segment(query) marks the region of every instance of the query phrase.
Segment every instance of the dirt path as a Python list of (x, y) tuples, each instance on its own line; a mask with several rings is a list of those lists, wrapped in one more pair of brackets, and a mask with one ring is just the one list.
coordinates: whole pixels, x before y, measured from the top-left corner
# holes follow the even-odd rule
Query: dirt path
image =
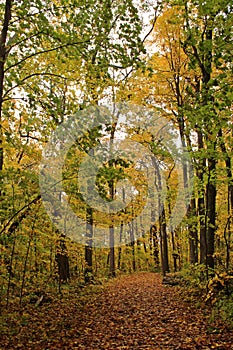
[[(140, 273), (134, 275), (118, 278), (109, 283), (101, 293), (89, 298), (89, 302), (85, 304), (81, 311), (77, 306), (77, 301), (68, 299), (65, 304), (53, 308), (40, 310), (37, 316), (27, 318), (34, 324), (26, 324), (20, 328), (18, 334), (13, 338), (13, 342), (5, 340), (5, 349), (22, 349), (27, 350), (31, 349), (50, 350), (65, 349), (69, 350), (78, 349), (94, 350), (109, 349), (128, 349), (132, 350), (141, 349), (153, 350), (160, 349), (193, 349), (233, 349), (233, 335), (223, 325), (216, 327), (211, 326), (208, 322), (202, 311), (180, 300), (175, 288), (161, 285), (161, 276), (151, 273)], [(40, 318), (44, 316), (43, 322)]]

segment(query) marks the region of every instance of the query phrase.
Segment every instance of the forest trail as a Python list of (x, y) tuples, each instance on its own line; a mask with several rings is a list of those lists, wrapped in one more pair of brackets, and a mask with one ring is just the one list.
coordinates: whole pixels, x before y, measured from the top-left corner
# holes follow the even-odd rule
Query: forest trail
[[(64, 349), (68, 350), (79, 349), (94, 350), (109, 349), (128, 349), (132, 350), (141, 349), (147, 350), (166, 349), (193, 349), (233, 349), (233, 334), (223, 324), (214, 326), (209, 324), (202, 310), (181, 299), (176, 287), (170, 287), (162, 285), (161, 276), (153, 273), (138, 273), (132, 275), (120, 277), (112, 280), (98, 293), (92, 295), (82, 308), (78, 307), (78, 300), (68, 297), (62, 305), (50, 306), (42, 305), (36, 315), (28, 315), (27, 322), (20, 326), (18, 334), (13, 337), (4, 337), (5, 346), (1, 349), (47, 350)], [(0, 347), (4, 343), (0, 342)]]

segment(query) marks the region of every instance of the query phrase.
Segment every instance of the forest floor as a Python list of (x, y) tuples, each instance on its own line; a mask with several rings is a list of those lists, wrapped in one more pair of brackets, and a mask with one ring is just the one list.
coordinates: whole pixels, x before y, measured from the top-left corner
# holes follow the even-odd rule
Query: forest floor
[(25, 307), (19, 317), (10, 315), (6, 317), (0, 342), (0, 349), (46, 350), (65, 349), (69, 350), (78, 349), (96, 350), (107, 349), (142, 349), (146, 350), (165, 349), (193, 349), (233, 349), (233, 332), (223, 323), (216, 320), (214, 324), (209, 322), (208, 312), (196, 307), (194, 303), (182, 298), (177, 287), (163, 285), (159, 274), (151, 273), (138, 273), (131, 275), (118, 277), (106, 283), (103, 287), (93, 288), (93, 292), (87, 292), (85, 287), (82, 293), (74, 290), (65, 294), (62, 299), (43, 304), (37, 307), (33, 306)]

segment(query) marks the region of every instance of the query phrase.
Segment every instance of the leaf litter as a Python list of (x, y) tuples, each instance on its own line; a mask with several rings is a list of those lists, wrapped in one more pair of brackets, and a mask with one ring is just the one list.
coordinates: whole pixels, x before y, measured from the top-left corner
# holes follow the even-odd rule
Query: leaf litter
[(73, 291), (64, 296), (61, 300), (57, 299), (48, 304), (44, 304), (37, 308), (25, 307), (21, 315), (12, 319), (7, 319), (0, 340), (0, 349), (47, 350), (63, 349), (67, 350), (80, 349), (93, 350), (116, 349), (141, 350), (176, 349), (192, 350), (199, 349), (220, 349), (224, 350), (233, 349), (233, 332), (221, 321), (210, 325), (208, 312), (196, 307), (194, 303), (188, 302), (183, 299), (178, 287), (167, 286), (162, 284), (161, 275), (154, 273), (136, 273), (131, 275), (119, 277), (98, 288), (93, 288), (93, 292), (87, 294), (85, 288), (83, 295)]

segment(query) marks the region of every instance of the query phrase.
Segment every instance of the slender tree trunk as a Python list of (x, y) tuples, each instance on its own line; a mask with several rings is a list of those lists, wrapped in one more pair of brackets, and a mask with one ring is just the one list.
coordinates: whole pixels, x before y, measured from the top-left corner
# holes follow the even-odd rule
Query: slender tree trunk
[[(122, 241), (123, 233), (124, 226), (124, 222), (123, 221), (121, 222), (120, 231), (119, 245), (118, 252), (118, 269), (120, 269), (121, 265), (121, 261), (122, 249), (121, 245)], [(122, 188), (122, 195), (123, 203), (125, 203), (125, 190), (126, 189)]]
[[(203, 181), (204, 183), (204, 173), (206, 166), (206, 161), (205, 157), (202, 157), (199, 161), (198, 165), (197, 166), (197, 175), (199, 182), (199, 186), (200, 188), (198, 196), (198, 212), (200, 231), (200, 261), (201, 265), (206, 263), (207, 249), (207, 240), (206, 231), (205, 218), (206, 214), (205, 205), (205, 199)], [(200, 152), (204, 150), (203, 136), (201, 130), (197, 130), (198, 136), (198, 149)]]
[(30, 251), (32, 241), (34, 237), (35, 225), (38, 218), (38, 214), (37, 214), (34, 219), (32, 227), (32, 231), (29, 237), (27, 249), (25, 258), (24, 263), (23, 273), (21, 286), (20, 295), (20, 307), (22, 304), (23, 292), (24, 290), (26, 275), (28, 259)]
[[(175, 231), (171, 224), (170, 228), (169, 228), (171, 233), (172, 249), (173, 265), (175, 273), (177, 270), (177, 260), (179, 257), (178, 251), (177, 253), (176, 250), (175, 235)], [(168, 214), (170, 218), (171, 216), (172, 211), (171, 206), (171, 201), (169, 197), (168, 199)], [(167, 181), (167, 190), (169, 194), (170, 188), (169, 183), (169, 179), (174, 168), (174, 166), (170, 171)], [(183, 170), (184, 172), (184, 169)]]
[(9, 275), (8, 280), (7, 291), (6, 304), (6, 308), (8, 308), (9, 304), (10, 293), (11, 283), (12, 278), (14, 274), (13, 273), (13, 262), (15, 253), (16, 239), (16, 235), (14, 235), (13, 242), (13, 244), (11, 254), (10, 261), (8, 265), (7, 264), (7, 268)]
[(27, 267), (27, 263), (30, 250), (31, 244), (32, 239), (33, 235), (30, 235), (27, 248), (26, 254), (24, 262), (23, 274), (21, 286), (20, 293), (20, 302), (19, 300), (20, 307), (22, 304), (23, 292), (25, 284), (25, 280)]
[(114, 244), (115, 246), (114, 239), (114, 227), (112, 224), (109, 228), (110, 246), (109, 261), (110, 275), (111, 277), (115, 277), (116, 276), (115, 267), (115, 249)]
[(163, 207), (160, 217), (160, 221), (159, 219), (160, 224), (161, 234), (163, 242), (163, 256), (164, 270), (165, 272), (169, 272), (170, 271), (169, 267), (168, 250), (167, 230), (166, 221), (165, 210)]
[[(110, 272), (110, 276), (114, 277), (116, 276), (115, 267), (115, 250), (114, 227), (114, 220), (112, 224), (112, 225), (109, 226), (109, 233), (110, 251), (109, 258)], [(112, 149), (115, 133), (117, 125), (116, 121), (112, 126), (110, 136), (110, 150)], [(110, 196), (111, 200), (114, 200), (115, 189), (114, 186), (114, 180), (112, 180), (109, 184), (109, 188)]]
[(119, 245), (120, 243), (118, 250), (118, 261), (117, 265), (119, 270), (120, 270), (121, 264), (122, 246), (121, 248), (121, 246), (123, 233), (123, 229), (124, 225), (122, 221), (121, 223), (120, 230), (120, 234)]
[[(188, 228), (189, 240), (190, 262), (192, 264), (198, 262), (197, 255), (196, 257), (197, 248), (195, 236), (196, 232), (194, 225), (188, 221)], [(192, 218), (192, 212), (191, 203), (188, 203), (189, 194), (188, 193), (189, 184), (188, 171), (188, 165), (186, 161), (185, 160), (182, 162), (183, 174), (184, 188), (186, 199), (187, 218), (189, 219)], [(178, 120), (179, 129), (183, 150), (183, 152), (185, 152), (187, 147), (186, 143), (185, 134), (185, 126), (183, 114), (179, 111)], [(180, 100), (182, 99), (178, 96), (180, 96), (180, 92), (179, 87), (177, 87), (178, 101), (178, 106), (181, 110), (182, 104)], [(179, 83), (179, 79), (177, 83), (178, 85)], [(175, 265), (176, 263), (174, 259)], [(173, 267), (176, 268), (176, 266)]]
[(158, 244), (157, 229), (156, 225), (154, 224), (155, 225), (151, 225), (150, 230), (150, 234), (152, 238), (153, 242), (153, 253), (154, 263), (155, 267), (158, 267), (159, 265), (159, 248)]
[(135, 242), (134, 227), (132, 221), (129, 225), (130, 237), (130, 244), (132, 251), (132, 267), (133, 271), (136, 271), (136, 267), (135, 250)]
[(4, 157), (3, 152), (3, 138), (2, 119), (2, 109), (3, 101), (4, 79), (4, 68), (7, 56), (7, 37), (9, 26), (9, 25), (11, 18), (12, 1), (10, 0), (6, 0), (5, 3), (5, 11), (4, 16), (3, 25), (0, 37), (0, 172), (3, 168)]
[(223, 135), (222, 128), (221, 130), (220, 128), (219, 133), (220, 144), (222, 152), (226, 155), (226, 159), (225, 161), (227, 174), (228, 182), (228, 194), (227, 203), (228, 217), (226, 226), (224, 232), (224, 238), (226, 246), (226, 271), (230, 270), (229, 269), (230, 263), (231, 241), (232, 219), (233, 221), (233, 183), (232, 166), (232, 162), (231, 158), (228, 154), (228, 151), (225, 144), (223, 140)]
[[(207, 267), (214, 269), (214, 262), (215, 242), (216, 220), (216, 196), (217, 192), (216, 189), (215, 176), (217, 162), (215, 158), (216, 144), (217, 141), (212, 139), (212, 134), (213, 134), (211, 130), (212, 126), (206, 120), (206, 128), (208, 132), (207, 137), (207, 143), (210, 145), (208, 157), (208, 182), (206, 188), (206, 204), (207, 224), (206, 231), (207, 239), (206, 237), (207, 245), (207, 256), (206, 261)], [(205, 59), (205, 65), (202, 70), (203, 78), (203, 105), (207, 105), (214, 102), (212, 95), (209, 90), (209, 83), (211, 79), (212, 67), (213, 56), (212, 52), (213, 38), (213, 31), (210, 27), (206, 32), (206, 41), (209, 44)]]
[(207, 185), (206, 194), (207, 216), (207, 221), (208, 219), (207, 226), (207, 263), (208, 267), (214, 269), (214, 262), (215, 242), (216, 220), (216, 186), (214, 180), (212, 182), (211, 178), (216, 169), (216, 160), (214, 159), (208, 159), (208, 163), (209, 177)]
[[(110, 250), (109, 259), (110, 275), (111, 277), (115, 277), (116, 276), (115, 267), (115, 245), (114, 228), (114, 221), (112, 218), (113, 224), (109, 226), (109, 234)], [(110, 196), (113, 201), (114, 198), (114, 182), (113, 180), (110, 184)]]
[[(175, 231), (172, 226), (171, 228), (170, 226), (171, 237), (172, 245), (172, 249), (173, 253), (172, 251), (173, 262), (174, 272), (178, 271), (177, 270), (177, 260), (179, 257), (178, 251), (177, 253), (176, 250), (175, 235)], [(171, 211), (170, 202), (168, 206), (169, 208), (169, 216), (171, 216)]]
[[(159, 246), (158, 242), (156, 220), (155, 213), (154, 202), (153, 205), (151, 209), (151, 220), (150, 233), (150, 237), (152, 249), (152, 253), (154, 260), (154, 262), (156, 269), (159, 265)], [(144, 244), (145, 246), (145, 241)], [(145, 251), (146, 253), (146, 250)]]
[(159, 223), (160, 241), (161, 257), (162, 269), (164, 276), (169, 270), (168, 248), (167, 230), (166, 219), (165, 210), (163, 205), (161, 202), (161, 197), (162, 187), (162, 183), (160, 171), (158, 164), (153, 159), (153, 163), (155, 170), (155, 176), (157, 176), (157, 180), (158, 182), (157, 186), (159, 194), (158, 195), (158, 206), (160, 214), (159, 217)]
[[(180, 88), (180, 84), (181, 78), (178, 72), (177, 74), (177, 79), (175, 79), (175, 88), (178, 111), (177, 119), (178, 123), (180, 136), (183, 150), (183, 152), (187, 152), (187, 143), (191, 144), (189, 138), (186, 134), (184, 116), (182, 111), (184, 106), (183, 103), (182, 93)], [(190, 256), (190, 263), (192, 264), (198, 262), (198, 235), (196, 225), (188, 221), (189, 244)], [(189, 173), (188, 164), (184, 159), (182, 163), (183, 173), (184, 188), (186, 199), (187, 217), (191, 219), (192, 217), (195, 201), (193, 203), (189, 203), (189, 195), (188, 191), (189, 187)]]
[[(231, 243), (232, 229), (233, 211), (233, 190), (232, 179), (232, 175), (231, 173), (231, 178), (228, 178), (228, 217), (227, 232), (226, 247), (226, 271), (228, 271), (230, 266), (231, 256)], [(230, 158), (229, 161), (231, 162)]]
[[(198, 233), (197, 226), (196, 222), (192, 223), (189, 223), (189, 238), (190, 258), (190, 263), (193, 264), (197, 263), (198, 261)], [(190, 205), (188, 211), (188, 217), (191, 218), (196, 217), (197, 214), (196, 207), (195, 199), (193, 197), (190, 202)]]
[(92, 208), (88, 207), (86, 210), (86, 223), (87, 221), (86, 228), (86, 236), (85, 255), (85, 260), (86, 266), (84, 270), (84, 277), (85, 283), (90, 283), (91, 280), (93, 280), (93, 246), (92, 248), (93, 242), (92, 244), (93, 238), (93, 212)]
[[(93, 210), (91, 207), (87, 206), (86, 211), (86, 234), (85, 255), (85, 261), (86, 265), (84, 271), (84, 277), (85, 283), (90, 283), (93, 279), (93, 229), (94, 231), (93, 224)], [(87, 192), (92, 191), (92, 187), (90, 185), (88, 181), (87, 182)], [(94, 157), (94, 150), (90, 148), (90, 156)]]

